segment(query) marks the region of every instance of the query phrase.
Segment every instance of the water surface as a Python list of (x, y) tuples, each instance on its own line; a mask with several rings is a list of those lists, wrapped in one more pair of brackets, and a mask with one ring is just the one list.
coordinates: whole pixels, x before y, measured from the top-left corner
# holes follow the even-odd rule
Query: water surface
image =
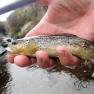
[(20, 68), (15, 65), (8, 65), (8, 70), (9, 74), (7, 75), (9, 75), (8, 79), (9, 79), (9, 77), (13, 79), (9, 80), (7, 80), (7, 83), (10, 82), (9, 84), (4, 84), (0, 83), (3, 85), (7, 87), (6, 93), (0, 93), (1, 94), (94, 94), (94, 86), (93, 82), (89, 83), (87, 88), (82, 88), (79, 90), (77, 90), (76, 86), (74, 84), (75, 80), (76, 82), (77, 80), (75, 77), (75, 76), (71, 78), (71, 77), (68, 73), (64, 73), (63, 70), (60, 74), (59, 72), (49, 73), (45, 70), (41, 69), (39, 69), (31, 71), (27, 71), (27, 69), (25, 68)]

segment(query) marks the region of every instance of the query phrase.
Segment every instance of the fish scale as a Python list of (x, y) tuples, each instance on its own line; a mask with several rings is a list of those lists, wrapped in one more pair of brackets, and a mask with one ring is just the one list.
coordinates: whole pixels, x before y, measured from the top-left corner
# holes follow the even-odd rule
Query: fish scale
[[(48, 46), (52, 44), (52, 46), (55, 45), (66, 45), (70, 43), (76, 43), (80, 44), (78, 43), (82, 40), (81, 39), (73, 36), (62, 36), (58, 35), (60, 36), (49, 36), (51, 37), (47, 36), (43, 36), (35, 38), (34, 39), (34, 40), (39, 46), (40, 44), (42, 48), (45, 44), (46, 45), (45, 48), (48, 44)], [(41, 39), (41, 37), (42, 37), (42, 38)]]

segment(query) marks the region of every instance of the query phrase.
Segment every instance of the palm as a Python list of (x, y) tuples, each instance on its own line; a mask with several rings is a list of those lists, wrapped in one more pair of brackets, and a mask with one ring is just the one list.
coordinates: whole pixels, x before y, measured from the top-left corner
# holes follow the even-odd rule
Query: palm
[[(89, 35), (92, 33), (93, 27), (94, 24), (92, 19), (94, 18), (93, 10), (90, 14), (89, 12), (93, 9), (91, 8), (92, 6), (90, 0), (84, 0), (86, 1), (82, 3), (82, 1), (85, 1), (83, 0), (78, 0), (80, 1), (74, 0), (56, 0), (56, 2), (55, 2), (50, 5), (49, 6), (47, 16), (47, 18), (48, 16), (47, 21), (50, 23), (57, 26), (58, 29), (58, 25), (60, 29), (57, 31), (61, 30), (64, 33), (69, 33), (77, 35), (77, 36), (91, 40), (93, 39), (91, 38), (92, 39), (88, 38), (88, 34)], [(86, 31), (86, 35), (84, 34)], [(91, 37), (93, 37), (92, 35)], [(67, 2), (64, 2), (65, 1)]]
[[(94, 17), (93, 11), (90, 13), (89, 13), (92, 9), (93, 4), (91, 3), (94, 1), (90, 0), (78, 0), (80, 1), (76, 0), (53, 0), (48, 6), (48, 10), (46, 14), (37, 26), (33, 29), (32, 28), (32, 32), (30, 32), (26, 35), (28, 36), (35, 35), (47, 34), (45, 35), (50, 34), (59, 34), (68, 33), (73, 34), (78, 36), (89, 40), (93, 40), (92, 32), (93, 28), (93, 21), (92, 19), (94, 18), (93, 15)], [(43, 0), (39, 0), (41, 1)], [(46, 1), (48, 0), (44, 0)], [(36, 31), (38, 32), (35, 32)]]

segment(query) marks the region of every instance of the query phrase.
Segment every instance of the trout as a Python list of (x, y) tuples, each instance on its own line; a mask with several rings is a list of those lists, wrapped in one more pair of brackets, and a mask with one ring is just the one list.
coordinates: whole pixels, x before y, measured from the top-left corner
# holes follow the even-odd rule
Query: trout
[(19, 39), (16, 39), (10, 42), (9, 40), (8, 43), (8, 47), (6, 48), (7, 52), (12, 54), (19, 55), (34, 56), (35, 56), (35, 52), (39, 50), (43, 50), (47, 51), (48, 55), (52, 57), (58, 57), (58, 55), (56, 51), (56, 47), (61, 46), (65, 47), (70, 50), (71, 53), (75, 56), (79, 58), (84, 60), (88, 60), (94, 62), (94, 43), (84, 39), (78, 37), (74, 35), (49, 35), (51, 36), (47, 35), (43, 35), (45, 36), (39, 36), (27, 37)]

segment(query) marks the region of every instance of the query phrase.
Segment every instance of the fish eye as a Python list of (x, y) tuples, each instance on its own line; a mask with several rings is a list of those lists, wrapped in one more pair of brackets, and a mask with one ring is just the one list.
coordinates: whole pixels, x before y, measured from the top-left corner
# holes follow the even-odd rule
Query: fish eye
[(15, 41), (13, 41), (12, 44), (15, 45), (18, 43)]

